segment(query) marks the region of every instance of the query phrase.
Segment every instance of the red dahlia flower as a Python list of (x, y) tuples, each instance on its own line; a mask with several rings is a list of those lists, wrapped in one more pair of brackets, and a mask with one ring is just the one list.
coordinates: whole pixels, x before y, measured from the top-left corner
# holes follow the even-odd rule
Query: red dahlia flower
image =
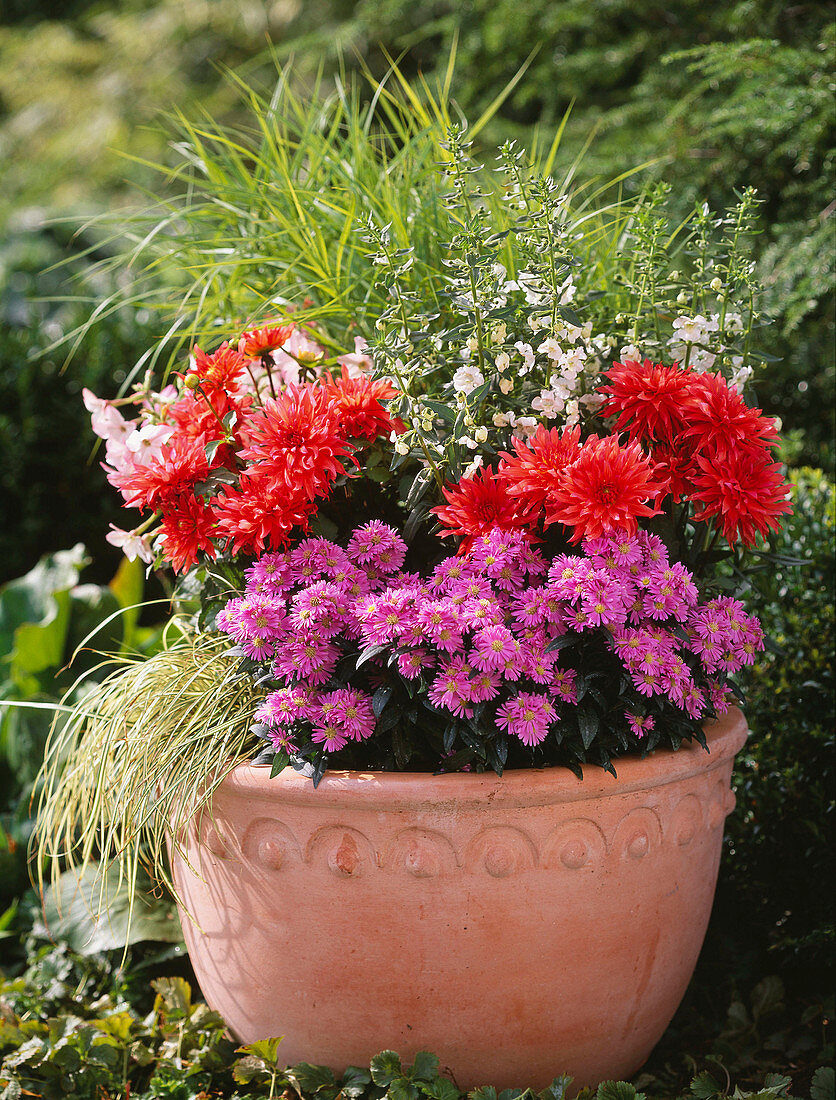
[(466, 553), (478, 537), (489, 532), (493, 526), (505, 531), (518, 529), (527, 531), (531, 524), (519, 501), (509, 495), (506, 483), (495, 475), (489, 466), (470, 477), (463, 478), (456, 484), (442, 489), (448, 504), (431, 509), (447, 530), (442, 537), (454, 535), (464, 539), (457, 552)]
[(694, 513), (694, 520), (706, 522), (714, 516), (730, 546), (739, 537), (747, 547), (755, 543), (757, 533), (765, 537), (769, 529), (779, 529), (778, 517), (793, 510), (787, 498), (787, 484), (780, 464), (772, 460), (768, 450), (756, 444), (734, 446), (721, 455), (696, 456), (698, 468), (694, 476), (693, 500), (703, 506)]
[(580, 428), (547, 429), (541, 424), (532, 438), (527, 441), (513, 439), (514, 455), (502, 452), (498, 477), (506, 483), (506, 491), (517, 498), (519, 508), (529, 513), (541, 511), (555, 491), (558, 482), (565, 469), (580, 453)]
[(198, 380), (206, 393), (211, 394), (235, 391), (238, 382), (245, 368), (244, 356), (224, 342), (213, 355), (208, 355), (196, 346), (193, 351), (195, 365), (188, 370), (184, 376), (184, 380), (194, 378)]
[(301, 493), (309, 500), (326, 492), (329, 486), (338, 475), (345, 473), (343, 459), (350, 457), (351, 451), (324, 388), (314, 383), (299, 387), (290, 386), (275, 399), (267, 398), (262, 408), (251, 415), (248, 427), (249, 445), (240, 451), (239, 457), (251, 463), (260, 480), (266, 482), (279, 501)]
[(693, 477), (696, 470), (692, 441), (679, 437), (671, 441), (649, 442), (648, 447), (655, 479), (665, 484), (674, 502), (679, 503), (685, 497), (689, 496), (693, 487)]
[(216, 550), (211, 540), (214, 533), (214, 516), (212, 508), (204, 499), (186, 491), (163, 507), (162, 531), (164, 544), (164, 554), (176, 573), (183, 572), (196, 563), (198, 551), (202, 550), (210, 559), (216, 558)]
[(612, 369), (605, 373), (611, 384), (600, 387), (598, 392), (609, 395), (600, 411), (603, 416), (617, 415), (614, 432), (628, 431), (631, 439), (658, 440), (671, 441), (682, 431), (686, 424), (686, 409), (694, 376), (693, 372), (681, 368), (676, 364), (669, 366), (654, 364), (648, 358), (641, 364), (635, 361), (614, 364)]
[(289, 338), (294, 330), (294, 324), (276, 325), (272, 326), (268, 323), (265, 327), (244, 332), (239, 339), (238, 348), (239, 353), (245, 358), (252, 359), (258, 358), (274, 350), (281, 348)]
[(287, 543), (294, 528), (308, 529), (309, 519), (316, 509), (313, 499), (298, 488), (278, 491), (261, 477), (253, 477), (243, 474), (239, 488), (225, 487), (215, 502), (216, 528), (217, 537), (228, 543), (227, 549), (234, 555), (243, 552), (254, 556), (262, 553), (266, 547), (275, 550)]
[(637, 528), (636, 516), (648, 517), (659, 514), (660, 509), (648, 506), (647, 501), (660, 498), (667, 492), (667, 485), (655, 480), (651, 461), (641, 450), (637, 442), (621, 445), (616, 435), (600, 439), (593, 435), (584, 442), (576, 459), (560, 475), (555, 491), (545, 502), (547, 524), (559, 522), (573, 529), (571, 542), (598, 538), (617, 530), (634, 534)]
[(706, 373), (694, 376), (686, 415), (687, 425), (685, 435), (694, 441), (695, 449), (700, 452), (711, 451), (727, 455), (739, 445), (755, 442), (769, 446), (779, 440), (774, 420), (763, 416), (760, 409), (749, 407), (741, 396), (729, 387), (722, 375)]
[(386, 380), (374, 380), (366, 374), (352, 379), (346, 367), (342, 367), (341, 377), (333, 379), (330, 374), (326, 376), (325, 390), (338, 417), (341, 429), (347, 438), (364, 438), (371, 441), (380, 436), (388, 437), (393, 430), (399, 433), (404, 430), (403, 422), (398, 418), (391, 417), (380, 401), (397, 396), (398, 391)]
[(108, 478), (121, 492), (128, 506), (155, 510), (177, 500), (184, 494), (191, 493), (196, 485), (207, 478), (210, 468), (202, 441), (174, 436), (165, 446), (161, 455), (145, 464), (132, 466), (126, 470), (109, 473)]
[[(245, 393), (234, 398), (222, 391), (216, 391), (206, 395), (187, 390), (167, 408), (166, 423), (176, 425), (176, 438), (198, 440), (203, 446), (224, 436), (223, 422), (230, 412), (235, 414), (232, 431), (233, 437), (243, 424), (252, 403), (251, 395)], [(234, 460), (230, 448), (222, 448), (216, 456), (217, 462), (234, 468)]]

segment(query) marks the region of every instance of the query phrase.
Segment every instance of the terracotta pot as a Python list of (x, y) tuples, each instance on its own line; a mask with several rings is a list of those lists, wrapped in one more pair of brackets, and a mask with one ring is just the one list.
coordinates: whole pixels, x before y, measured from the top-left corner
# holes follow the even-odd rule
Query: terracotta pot
[(696, 746), (619, 762), (617, 779), (590, 766), (582, 782), (565, 768), (437, 776), (409, 773), (329, 772), (318, 789), (289, 769), (271, 781), (268, 767), (239, 765), (216, 791), (212, 812), (191, 828), (184, 857), (174, 854), (173, 867), (177, 887), (196, 924), (183, 914), (184, 934), (202, 992), (244, 1042), (283, 1034), (282, 1052), (288, 1063), (303, 1060), (342, 1070), (388, 1047), (408, 1059), (421, 1049), (436, 1052), (462, 1089), (482, 1084), (544, 1087), (558, 1072), (570, 1073), (577, 1085), (630, 1076), (642, 1065), (672, 1018), (693, 972), (708, 923), (720, 858), (724, 819), (735, 805), (730, 783), (733, 758), (746, 739), (745, 719), (734, 710), (707, 730), (711, 754)]

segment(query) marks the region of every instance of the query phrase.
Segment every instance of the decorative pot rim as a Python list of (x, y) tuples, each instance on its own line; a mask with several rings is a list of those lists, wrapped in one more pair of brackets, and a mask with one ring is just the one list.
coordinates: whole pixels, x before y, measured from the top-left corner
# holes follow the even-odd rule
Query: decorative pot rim
[(479, 804), (533, 806), (556, 802), (581, 802), (665, 786), (718, 768), (740, 750), (749, 735), (745, 718), (738, 707), (732, 707), (726, 715), (704, 726), (709, 748), (708, 754), (696, 741), (677, 749), (657, 749), (645, 757), (625, 757), (615, 762), (617, 777), (587, 764), (582, 781), (566, 766), (506, 770), (501, 777), (492, 772), (435, 774), (422, 772), (342, 771), (329, 769), (316, 789), (308, 778), (289, 767), (271, 779), (269, 765), (237, 764), (220, 784), (228, 794), (258, 800), (273, 800), (279, 795), (283, 803), (390, 809), (394, 801), (402, 808), (414, 807), (424, 809), (473, 806)]

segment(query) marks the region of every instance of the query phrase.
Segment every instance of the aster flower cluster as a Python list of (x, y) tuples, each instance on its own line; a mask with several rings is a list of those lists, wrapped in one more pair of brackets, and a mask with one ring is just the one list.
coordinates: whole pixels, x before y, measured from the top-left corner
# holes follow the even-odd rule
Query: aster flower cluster
[[(121, 492), (126, 505), (147, 514), (133, 531), (113, 530), (107, 538), (132, 558), (171, 565), (178, 574), (223, 553), (255, 555), (286, 544), (294, 532), (307, 531), (321, 501), (328, 497), (338, 479), (348, 476), (357, 465), (356, 453), (404, 428), (385, 406), (397, 392), (386, 380), (373, 380), (361, 341), (354, 354), (336, 359), (339, 375), (325, 370), (325, 352), (309, 332), (291, 324), (272, 324), (243, 333), (233, 345), (224, 342), (211, 356), (196, 347), (178, 386), (170, 385), (157, 394), (142, 386), (132, 397), (112, 403), (83, 391), (96, 433), (106, 441), (106, 472), (109, 481)], [(126, 420), (119, 407), (138, 404), (138, 417)]]
[(373, 520), (355, 530), (345, 549), (324, 538), (307, 538), (289, 551), (265, 555), (248, 570), (245, 594), (232, 599), (217, 617), (217, 627), (233, 638), (258, 682), (271, 688), (254, 713), (258, 730), (281, 759), (325, 768), (329, 755), (345, 750), (360, 767), (389, 759), (391, 737), (399, 737), (401, 765), (414, 757), (422, 766), (444, 767), (453, 755), (457, 766), (493, 766), (501, 772), (512, 745), (517, 755), (536, 751), (545, 761), (593, 759), (608, 767), (612, 751), (643, 741), (697, 736), (700, 719), (728, 709), (728, 676), (752, 661), (764, 644), (758, 623), (734, 599), (715, 599), (701, 605), (691, 573), (670, 560), (661, 540), (643, 531), (585, 540), (580, 554), (559, 554), (550, 562), (522, 531), (494, 528), (477, 538), (466, 553), (443, 559), (427, 576), (403, 570), (408, 547), (393, 528)]

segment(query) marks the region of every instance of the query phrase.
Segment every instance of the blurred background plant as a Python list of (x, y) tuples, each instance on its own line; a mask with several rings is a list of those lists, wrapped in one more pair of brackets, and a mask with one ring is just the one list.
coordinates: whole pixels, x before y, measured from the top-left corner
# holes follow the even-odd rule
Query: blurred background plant
[[(486, 161), (507, 137), (547, 151), (568, 110), (553, 171), (591, 197), (602, 181), (617, 179), (628, 203), (660, 181), (670, 184), (666, 213), (669, 235), (704, 197), (712, 210), (725, 211), (749, 185), (762, 200), (752, 254), (773, 324), (759, 333), (759, 345), (773, 357), (755, 381), (760, 404), (783, 419), (790, 465), (815, 467), (796, 473), (795, 516), (771, 549), (806, 559), (805, 567), (764, 570), (755, 581), (756, 608), (781, 649), (749, 679), (748, 715), (757, 736), (742, 758), (716, 912), (696, 981), (651, 1070), (656, 1094), (672, 1095), (689, 1058), (717, 1052), (727, 1065), (807, 1065), (832, 1057), (825, 992), (832, 988), (833, 684), (834, 395), (833, 226), (834, 23), (827, 5), (750, 0), (639, 4), (634, 0), (305, 0), (133, 0), (119, 4), (74, 0), (57, 9), (45, 0), (6, 0), (0, 19), (0, 582), (22, 577), (0, 590), (0, 698), (48, 702), (79, 677), (94, 676), (95, 658), (61, 673), (73, 649), (91, 628), (137, 596), (137, 576), (125, 574), (103, 536), (119, 510), (98, 465), (80, 396), (81, 386), (112, 395), (166, 330), (162, 314), (131, 301), (127, 274), (109, 261), (131, 243), (96, 220), (103, 210), (133, 212), (149, 204), (140, 189), (169, 200), (202, 171), (191, 153), (215, 123), (243, 123), (253, 104), (227, 68), (269, 95), (279, 61), (293, 57), (297, 93), (321, 71), (325, 89), (352, 67), (383, 80), (394, 55), (407, 78), (445, 76), (451, 53), (456, 57), (451, 95), (471, 120), (487, 115), (476, 137), (477, 155)], [(0, 924), (5, 968), (20, 966), (23, 937), (33, 928), (34, 902), (21, 900), (25, 886), (26, 805), (46, 729), (45, 712), (4, 708), (0, 730)], [(106, 626), (94, 646), (154, 646), (128, 612)], [(216, 300), (227, 315), (253, 307), (241, 267), (241, 302)], [(252, 162), (227, 184), (258, 186)], [(219, 233), (235, 231), (235, 212), (217, 210)], [(80, 584), (84, 551), (55, 552), (84, 541), (93, 560)], [(263, 228), (248, 202), (254, 259)], [(87, 326), (92, 309), (107, 299), (120, 304)], [(174, 106), (180, 117), (161, 127), (158, 118)]]

